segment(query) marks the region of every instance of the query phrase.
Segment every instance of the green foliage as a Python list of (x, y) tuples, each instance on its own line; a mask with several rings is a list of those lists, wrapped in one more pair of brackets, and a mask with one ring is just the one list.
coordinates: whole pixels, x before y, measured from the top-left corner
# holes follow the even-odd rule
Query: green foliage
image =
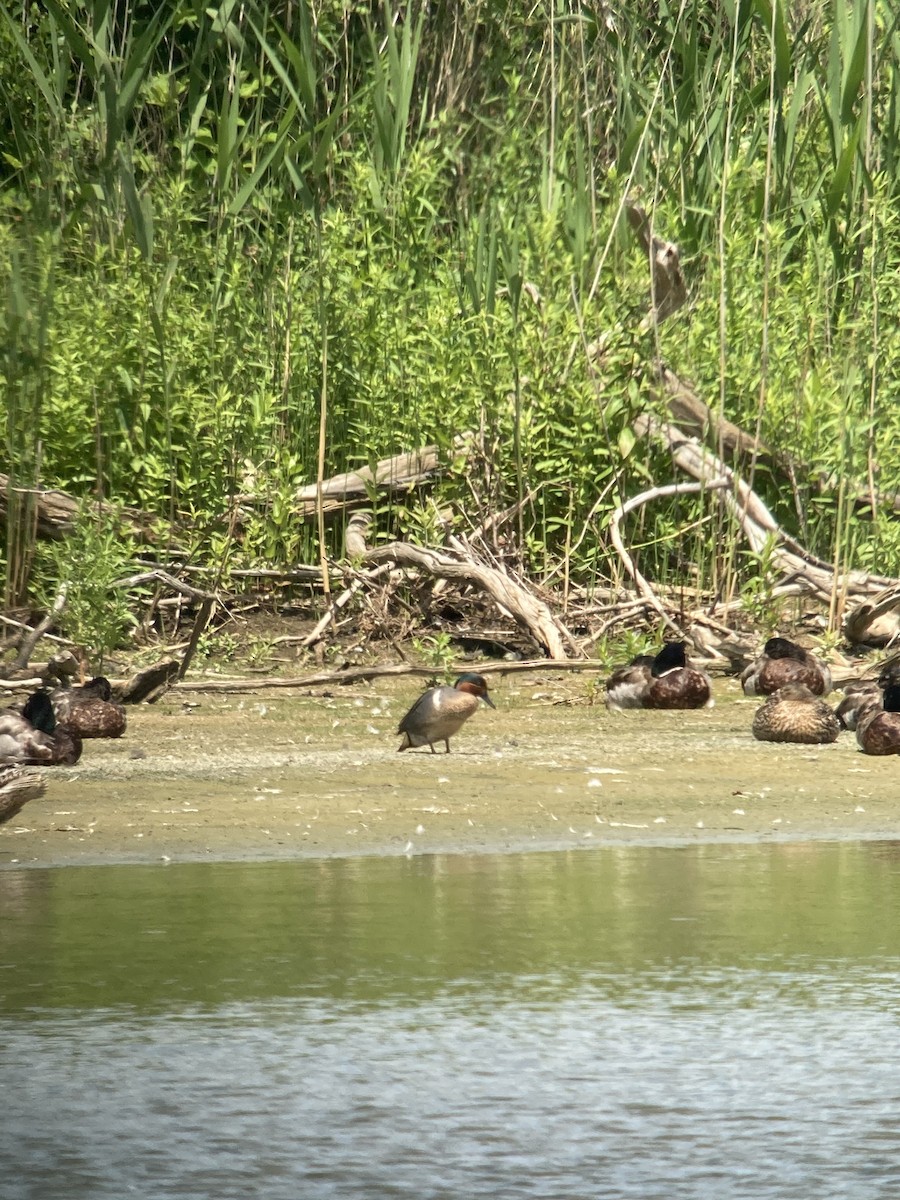
[(96, 507), (86, 503), (80, 509), (71, 534), (64, 539), (41, 548), (47, 591), (38, 599), (49, 609), (60, 589), (65, 588), (65, 605), (57, 622), (60, 631), (85, 652), (94, 666), (100, 670), (108, 653), (122, 645), (134, 623), (125, 590), (112, 585), (133, 572), (134, 547), (122, 531), (120, 522), (110, 510), (97, 511)]
[(452, 641), (448, 634), (443, 632), (436, 634), (413, 639), (413, 648), (425, 665), (434, 669), (441, 681), (449, 681), (455, 656)]
[[(381, 536), (439, 537), (446, 509), (457, 527), (483, 527), (514, 507), (501, 533), (526, 569), (592, 582), (617, 575), (606, 539), (609, 516), (622, 499), (672, 475), (670, 459), (634, 439), (634, 417), (661, 404), (642, 367), (659, 356), (795, 468), (791, 489), (760, 465), (754, 479), (783, 522), (820, 553), (900, 572), (899, 540), (884, 514), (859, 529), (852, 497), (875, 481), (887, 493), (900, 487), (900, 419), (891, 400), (900, 384), (900, 335), (882, 315), (897, 311), (900, 19), (886, 0), (656, 4), (630, 8), (573, 1), (515, 12), (505, 1), (375, 6), (333, 0), (314, 6), (59, 4), (0, 9), (0, 279), (6, 292), (0, 382), (7, 452), (19, 479), (117, 498), (194, 529), (191, 554), (226, 571), (241, 561), (292, 562), (315, 555), (315, 531), (297, 515), (293, 493), (316, 478), (322, 411), (326, 475), (433, 442), (450, 462), (458, 434), (473, 433), (475, 449), (462, 469), (449, 470), (432, 505), (373, 496)], [(634, 550), (643, 572), (658, 582), (708, 584), (734, 568), (743, 581), (767, 573), (763, 559), (729, 559), (734, 528), (709, 496), (649, 505), (633, 522)], [(647, 261), (623, 229), (621, 202), (636, 189), (661, 233), (680, 240), (691, 305), (646, 333)], [(6, 529), (7, 603), (24, 600), (33, 584), (33, 525), (24, 501)], [(766, 616), (765, 585), (747, 601)]]

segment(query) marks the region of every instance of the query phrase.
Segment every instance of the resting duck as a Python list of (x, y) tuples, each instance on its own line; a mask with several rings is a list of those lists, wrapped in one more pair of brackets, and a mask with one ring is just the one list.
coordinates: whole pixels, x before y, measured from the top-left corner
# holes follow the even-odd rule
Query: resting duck
[(856, 728), (857, 742), (864, 753), (872, 755), (900, 754), (900, 684), (890, 684), (884, 691), (881, 702), (874, 702), (860, 714)]
[(69, 730), (82, 738), (118, 738), (124, 733), (126, 726), (126, 714), (123, 706), (112, 701), (110, 681), (105, 677), (96, 677), (77, 687), (55, 689), (50, 696), (56, 719)]
[(607, 703), (610, 708), (679, 709), (692, 709), (713, 706), (709, 675), (687, 664), (684, 641), (668, 642), (648, 664), (646, 656), (641, 656), (629, 666), (614, 672), (607, 684)]
[(57, 723), (49, 693), (42, 689), (30, 695), (20, 714), (10, 709), (0, 712), (0, 763), (31, 765), (73, 765), (80, 758), (82, 747), (80, 738)]
[(882, 708), (882, 689), (876, 681), (858, 681), (849, 683), (844, 688), (844, 695), (834, 711), (842, 728), (851, 731), (856, 731), (861, 715), (871, 707)]
[(429, 689), (420, 696), (400, 722), (397, 732), (403, 736), (403, 741), (397, 750), (401, 752), (411, 747), (429, 745), (432, 753), (436, 753), (434, 743), (444, 741), (446, 753), (450, 752), (449, 741), (461, 728), (465, 722), (477, 709), (481, 699), (491, 707), (496, 708), (488, 694), (487, 684), (482, 676), (474, 673), (465, 673), (458, 678), (452, 687), (442, 686)]
[(614, 710), (642, 708), (644, 693), (651, 679), (651, 669), (655, 661), (654, 655), (637, 655), (629, 664), (615, 669), (606, 683), (606, 706)]
[(801, 647), (785, 638), (773, 637), (766, 642), (762, 654), (741, 675), (740, 679), (744, 693), (749, 696), (763, 696), (772, 694), (789, 683), (799, 683), (805, 685), (814, 695), (823, 696), (831, 692), (832, 682), (830, 670), (823, 662)]
[(752, 730), (754, 738), (764, 741), (812, 744), (824, 744), (833, 742), (837, 739), (841, 726), (834, 712), (829, 705), (818, 697), (803, 683), (793, 682), (787, 684), (769, 697), (754, 715)]

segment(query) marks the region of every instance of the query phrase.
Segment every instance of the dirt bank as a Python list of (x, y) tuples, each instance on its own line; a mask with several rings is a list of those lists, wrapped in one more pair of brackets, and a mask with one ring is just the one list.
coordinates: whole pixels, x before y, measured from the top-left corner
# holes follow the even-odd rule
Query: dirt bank
[(671, 843), (721, 840), (900, 837), (900, 760), (864, 758), (850, 733), (822, 748), (755, 743), (748, 730), (757, 702), (742, 698), (735, 680), (716, 681), (716, 708), (692, 713), (612, 713), (588, 704), (589, 681), (583, 677), (545, 674), (491, 682), (498, 712), (483, 707), (459, 735), (449, 756), (420, 751), (397, 755), (394, 729), (418, 689), (410, 679), (338, 689), (329, 694), (174, 695), (160, 704), (130, 709), (128, 731), (122, 740), (90, 742), (78, 767), (48, 772), (48, 792), (0, 829), (0, 866), (407, 853), (577, 847), (622, 842)]

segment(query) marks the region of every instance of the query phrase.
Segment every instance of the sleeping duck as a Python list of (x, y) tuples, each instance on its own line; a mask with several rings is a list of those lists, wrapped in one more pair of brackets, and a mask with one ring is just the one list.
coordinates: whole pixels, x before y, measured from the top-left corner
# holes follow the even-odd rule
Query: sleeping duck
[(822, 744), (834, 742), (838, 736), (841, 726), (834, 712), (828, 704), (817, 696), (803, 683), (794, 682), (787, 684), (769, 697), (755, 714), (752, 726), (753, 735), (757, 740), (809, 744)]
[(876, 681), (855, 681), (845, 685), (843, 697), (836, 707), (835, 713), (843, 729), (855, 732), (861, 715), (871, 707), (881, 708), (882, 702), (882, 689)]
[(864, 753), (872, 755), (900, 754), (900, 685), (893, 683), (886, 687), (880, 701), (875, 701), (859, 715), (856, 731), (857, 742)]
[(107, 678), (99, 675), (80, 686), (55, 689), (50, 696), (56, 719), (69, 730), (82, 738), (118, 738), (124, 733), (126, 726), (126, 715), (124, 707), (111, 699), (111, 685)]
[(49, 693), (41, 688), (29, 697), (20, 713), (8, 708), (0, 713), (0, 764), (52, 765), (73, 765), (80, 758), (82, 746), (80, 737), (57, 723)]
[(643, 707), (643, 696), (651, 677), (651, 671), (654, 661), (654, 656), (645, 654), (634, 657), (629, 664), (615, 669), (606, 683), (606, 706), (610, 709), (617, 710)]
[(769, 696), (787, 684), (798, 683), (807, 687), (814, 695), (823, 696), (828, 694), (832, 687), (831, 673), (827, 665), (799, 645), (781, 637), (771, 637), (765, 644), (762, 654), (740, 676), (743, 692), (749, 696)]
[(687, 664), (684, 641), (668, 642), (653, 659), (648, 661), (648, 656), (640, 656), (629, 665), (614, 672), (607, 684), (607, 704), (611, 709), (630, 708), (659, 709), (692, 709), (713, 706), (709, 675)]

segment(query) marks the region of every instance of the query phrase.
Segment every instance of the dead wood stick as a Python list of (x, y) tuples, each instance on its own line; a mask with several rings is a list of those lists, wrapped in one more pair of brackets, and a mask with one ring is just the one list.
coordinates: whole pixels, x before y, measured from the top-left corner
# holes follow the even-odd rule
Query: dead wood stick
[(609, 518), (610, 538), (626, 569), (645, 599), (656, 611), (665, 624), (682, 638), (686, 636), (683, 630), (669, 615), (646, 579), (638, 569), (624, 543), (621, 532), (621, 522), (626, 515), (638, 508), (654, 500), (672, 495), (696, 493), (705, 490), (726, 488), (730, 486), (730, 481), (720, 478), (698, 483), (677, 483), (651, 488), (633, 497), (616, 508)]
[(548, 606), (498, 570), (471, 560), (463, 561), (432, 549), (394, 542), (368, 551), (364, 561), (374, 564), (389, 562), (417, 568), (437, 577), (465, 581), (488, 593), (499, 607), (511, 615), (545, 651), (552, 660), (566, 659), (562, 633)]
[(46, 681), (42, 676), (34, 675), (29, 677), (12, 679), (0, 678), (0, 691), (13, 692), (21, 690), (31, 689), (44, 686)]
[(0, 824), (13, 818), (27, 802), (43, 795), (46, 789), (45, 777), (40, 771), (26, 767), (5, 766), (0, 768)]
[(20, 671), (26, 667), (36, 644), (50, 627), (65, 607), (69, 586), (67, 582), (62, 582), (50, 610), (22, 641), (18, 652), (9, 669), (13, 671)]
[[(21, 630), (31, 630), (33, 627), (25, 623), (0, 614), (0, 623)], [(58, 635), (50, 634), (45, 632), (42, 636), (46, 640), (63, 646), (72, 647), (77, 643)]]
[[(677, 466), (709, 487), (717, 479), (726, 479), (731, 486), (725, 493), (725, 503), (753, 550), (761, 553), (770, 541), (774, 541), (773, 561), (788, 582), (801, 582), (805, 590), (828, 602), (835, 586), (835, 572), (832, 565), (814, 555), (783, 530), (762, 499), (736, 472), (710, 451), (684, 435), (679, 429), (649, 414), (641, 414), (633, 424), (638, 436), (650, 436), (668, 447)], [(837, 576), (837, 585), (850, 596), (870, 597), (886, 588), (896, 586), (900, 581), (855, 570)]]
[(297, 641), (299, 647), (307, 648), (319, 641), (328, 627), (335, 621), (338, 612), (349, 602), (352, 597), (368, 583), (391, 573), (392, 569), (391, 564), (387, 564), (370, 572), (359, 574), (345, 590), (337, 597), (324, 615), (310, 633)]
[(213, 593), (187, 585), (162, 569), (155, 569), (114, 581), (110, 586), (120, 588), (131, 588), (150, 583), (161, 583), (182, 596), (196, 601), (213, 600), (217, 599)]
[(215, 602), (212, 597), (207, 596), (201, 602), (193, 626), (186, 650), (179, 668), (178, 675), (179, 679), (184, 677), (194, 656), (201, 637), (210, 622), (213, 613)]
[[(337, 684), (342, 685), (369, 681), (375, 679), (410, 676), (428, 679), (435, 677), (436, 669), (405, 663), (323, 672), (302, 678), (273, 678), (187, 679), (178, 682), (173, 690), (206, 691), (215, 692), (296, 689)], [(608, 665), (598, 660), (570, 659), (558, 661), (543, 658), (516, 662), (479, 662), (477, 668), (478, 672), (486, 675), (497, 674), (502, 675), (526, 672), (604, 670)], [(472, 662), (458, 664), (449, 671), (450, 675), (460, 674), (473, 669)]]

